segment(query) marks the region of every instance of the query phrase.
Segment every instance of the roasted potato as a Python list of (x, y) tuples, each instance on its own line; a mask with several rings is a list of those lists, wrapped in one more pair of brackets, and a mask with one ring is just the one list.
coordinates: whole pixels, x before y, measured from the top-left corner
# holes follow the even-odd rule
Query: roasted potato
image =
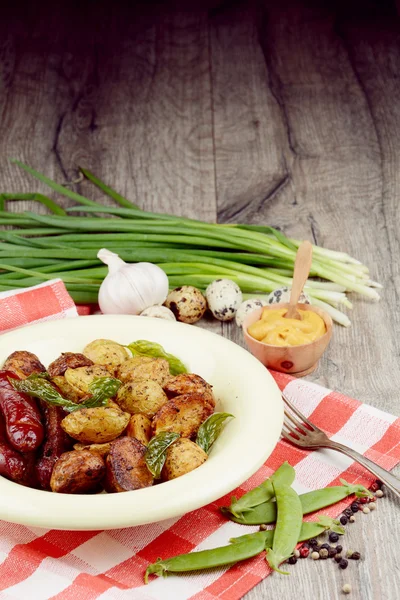
[(55, 464), (52, 473), (50, 483), (51, 491), (59, 493), (71, 493), (69, 494), (87, 493), (93, 491), (98, 491), (99, 485), (105, 474), (106, 470), (104, 461), (100, 455), (90, 452), (86, 450), (78, 451), (73, 450), (62, 454)]
[(140, 379), (150, 379), (159, 383), (162, 387), (170, 378), (169, 364), (167, 360), (160, 358), (143, 357), (138, 356), (129, 359), (120, 365), (117, 370), (116, 375), (117, 378), (124, 383), (131, 381), (136, 381)]
[(73, 447), (76, 451), (80, 451), (85, 450), (92, 452), (99, 455), (104, 458), (109, 454), (111, 442), (95, 444), (90, 444), (76, 443)]
[(185, 394), (174, 398), (170, 400), (157, 412), (152, 421), (153, 434), (156, 435), (163, 431), (170, 431), (178, 433), (183, 437), (189, 438), (195, 436), (200, 426), (213, 412), (213, 407), (207, 402), (206, 402), (201, 394)]
[(99, 365), (91, 365), (93, 366), (82, 367), (71, 369), (68, 368), (65, 372), (64, 376), (67, 382), (81, 397), (85, 395), (89, 392), (89, 386), (95, 379), (103, 377), (109, 377), (110, 374), (106, 367)]
[(65, 371), (69, 368), (73, 369), (81, 367), (90, 366), (94, 364), (92, 361), (82, 354), (78, 353), (65, 352), (48, 366), (48, 372), (51, 378), (64, 375)]
[(51, 382), (55, 384), (58, 389), (63, 397), (73, 402), (78, 403), (81, 401), (84, 396), (82, 393), (79, 393), (68, 383), (63, 375), (58, 376), (51, 377)]
[(83, 354), (96, 364), (105, 366), (114, 376), (117, 367), (131, 356), (131, 352), (123, 346), (114, 341), (106, 339), (97, 339), (87, 345), (83, 350)]
[(135, 438), (147, 446), (152, 436), (151, 421), (149, 417), (143, 414), (135, 414), (131, 416), (131, 417), (126, 430), (126, 435)]
[(106, 482), (105, 487), (108, 492), (121, 492), (138, 489), (151, 486), (153, 483), (153, 477), (147, 467), (145, 460), (146, 446), (134, 437), (122, 437), (113, 442), (109, 453), (106, 460)]
[(128, 424), (130, 418), (130, 414), (114, 408), (108, 407), (96, 407), (94, 408), (85, 408), (72, 412), (63, 419), (61, 423), (62, 428), (73, 438), (85, 444), (100, 443), (104, 443), (109, 442), (120, 436)]
[(212, 386), (204, 380), (201, 376), (191, 373), (184, 373), (172, 377), (163, 387), (164, 390), (169, 398), (184, 394), (193, 393), (197, 393), (203, 395), (204, 399), (208, 401), (214, 408), (215, 404), (215, 400), (212, 391)]
[(7, 358), (2, 368), (3, 370), (13, 372), (21, 379), (26, 379), (30, 374), (44, 372), (47, 370), (35, 354), (27, 351), (15, 351)]
[(161, 475), (163, 481), (171, 480), (181, 476), (197, 468), (207, 460), (208, 456), (197, 444), (187, 438), (178, 438), (167, 450), (165, 463)]
[(149, 417), (153, 417), (156, 413), (168, 400), (168, 399), (162, 388), (157, 382), (150, 380), (140, 380), (125, 383), (118, 391), (116, 401), (121, 409), (131, 414), (142, 413)]

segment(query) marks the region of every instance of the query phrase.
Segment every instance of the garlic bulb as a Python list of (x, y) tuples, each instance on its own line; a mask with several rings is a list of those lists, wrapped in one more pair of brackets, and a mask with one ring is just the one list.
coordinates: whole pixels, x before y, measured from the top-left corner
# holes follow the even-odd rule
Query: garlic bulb
[(97, 254), (98, 258), (109, 266), (109, 272), (102, 283), (99, 291), (98, 300), (101, 311), (105, 314), (128, 314), (137, 315), (147, 308), (156, 304), (162, 304), (167, 297), (169, 288), (168, 278), (164, 271), (157, 266), (150, 263), (139, 263), (127, 264), (115, 253), (103, 248)]
[(165, 306), (159, 305), (155, 305), (145, 309), (145, 310), (140, 313), (140, 316), (159, 318), (169, 320), (176, 321), (176, 318), (174, 314), (170, 309)]

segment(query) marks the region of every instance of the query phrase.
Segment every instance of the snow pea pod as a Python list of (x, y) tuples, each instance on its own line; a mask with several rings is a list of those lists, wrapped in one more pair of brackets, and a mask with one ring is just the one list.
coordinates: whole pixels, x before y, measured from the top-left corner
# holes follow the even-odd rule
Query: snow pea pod
[(251, 558), (259, 554), (264, 550), (265, 544), (264, 539), (260, 537), (229, 545), (207, 550), (183, 554), (163, 560), (159, 559), (154, 563), (148, 566), (145, 573), (144, 581), (148, 584), (148, 578), (150, 574), (154, 574), (158, 576), (165, 576), (167, 572), (181, 572), (194, 571), (227, 565)]
[(274, 533), (272, 547), (267, 550), (266, 560), (271, 568), (276, 571), (283, 574), (289, 573), (279, 569), (279, 565), (291, 556), (299, 538), (302, 525), (302, 519), (303, 513), (300, 498), (293, 488), (285, 485), (281, 486), (275, 483), (274, 486), (277, 508), (277, 514), (276, 525)]
[[(299, 496), (302, 505), (303, 515), (311, 513), (336, 503), (353, 494), (357, 496), (373, 496), (364, 486), (357, 484), (351, 485), (341, 478), (342, 486), (335, 486), (324, 488), (303, 494)], [(253, 525), (273, 523), (276, 521), (277, 513), (277, 506), (275, 501), (270, 500), (262, 503), (257, 506), (251, 511), (237, 515), (234, 514), (230, 511), (223, 511), (223, 514), (232, 520), (238, 523), (248, 525)]]
[[(291, 485), (295, 477), (295, 472), (292, 466), (286, 461), (266, 480), (262, 484), (245, 494), (237, 500), (234, 496), (229, 507), (221, 507), (221, 512), (233, 520), (240, 519), (246, 519), (243, 513), (248, 514), (256, 507), (270, 501), (275, 496), (273, 485), (274, 482), (281, 482), (282, 484)], [(241, 520), (236, 522), (242, 522)]]

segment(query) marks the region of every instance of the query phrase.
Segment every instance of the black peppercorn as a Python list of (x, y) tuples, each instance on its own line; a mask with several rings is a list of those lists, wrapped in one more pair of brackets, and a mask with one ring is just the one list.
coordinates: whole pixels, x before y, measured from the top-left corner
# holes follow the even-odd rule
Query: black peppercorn
[(341, 553), (343, 549), (341, 545), (336, 545), (336, 550), (339, 555)]
[(351, 508), (351, 509), (353, 513), (357, 513), (359, 510), (359, 504), (357, 503), (352, 503)]
[(339, 539), (339, 535), (335, 532), (331, 532), (329, 535), (329, 541), (333, 543), (337, 542)]
[(337, 554), (334, 558), (334, 560), (338, 563), (340, 563), (342, 560), (342, 556), (339, 554)]
[(329, 559), (330, 558), (332, 558), (336, 556), (337, 552), (336, 548), (332, 547), (331, 547), (328, 552)]
[(348, 560), (344, 559), (342, 559), (339, 564), (339, 567), (342, 569), (346, 569), (348, 565)]
[(318, 545), (318, 541), (314, 538), (310, 539), (308, 543), (309, 543), (310, 547), (314, 547), (314, 546)]
[(296, 564), (297, 562), (297, 558), (295, 556), (291, 556), (288, 560), (288, 563), (292, 565)]
[(340, 518), (340, 522), (342, 525), (346, 525), (348, 522), (348, 518), (344, 515), (343, 514)]
[(360, 553), (358, 552), (353, 552), (351, 556), (349, 557), (354, 560), (359, 560), (361, 557)]
[(324, 549), (328, 550), (330, 549), (330, 545), (326, 543), (322, 544), (320, 547), (320, 549)]

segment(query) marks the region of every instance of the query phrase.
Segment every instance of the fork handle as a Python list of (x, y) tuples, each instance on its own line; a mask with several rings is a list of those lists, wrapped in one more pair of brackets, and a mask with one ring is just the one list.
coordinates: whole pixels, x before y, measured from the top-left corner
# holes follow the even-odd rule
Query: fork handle
[(400, 480), (389, 472), (363, 456), (356, 451), (346, 446), (336, 442), (330, 442), (330, 444), (325, 447), (336, 450), (352, 458), (368, 470), (381, 481), (400, 498)]

